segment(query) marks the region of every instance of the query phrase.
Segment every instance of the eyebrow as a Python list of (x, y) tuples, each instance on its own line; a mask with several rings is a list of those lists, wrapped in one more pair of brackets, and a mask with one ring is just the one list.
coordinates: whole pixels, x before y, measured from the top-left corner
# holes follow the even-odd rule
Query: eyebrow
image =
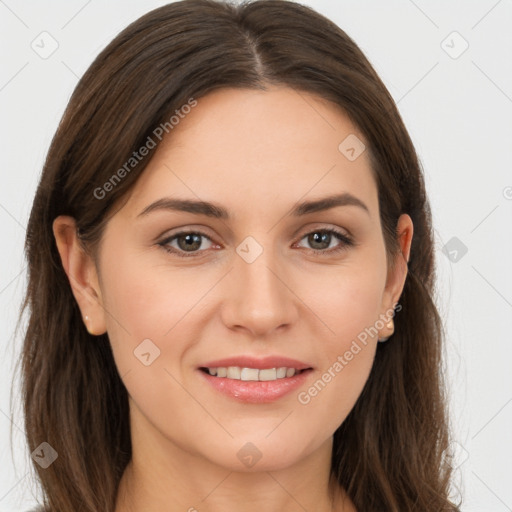
[[(223, 207), (212, 202), (173, 198), (166, 197), (158, 200), (147, 206), (137, 217), (145, 216), (151, 212), (159, 210), (167, 210), (185, 212), (200, 215), (204, 215), (209, 217), (228, 220), (230, 216), (229, 212)], [(365, 203), (350, 193), (344, 193), (310, 201), (300, 203), (293, 208), (290, 215), (296, 217), (327, 210), (337, 207), (346, 206), (355, 206), (365, 210), (369, 215), (369, 210)]]

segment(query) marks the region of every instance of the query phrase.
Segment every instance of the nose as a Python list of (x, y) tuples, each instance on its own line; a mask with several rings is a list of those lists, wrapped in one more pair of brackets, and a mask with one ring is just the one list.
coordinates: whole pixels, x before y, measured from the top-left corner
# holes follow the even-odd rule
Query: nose
[(299, 317), (299, 300), (293, 289), (295, 284), (291, 282), (290, 272), (286, 270), (284, 262), (278, 262), (271, 251), (264, 250), (255, 261), (249, 263), (237, 255), (234, 260), (234, 266), (224, 283), (226, 299), (223, 303), (222, 312), (222, 319), (225, 325), (232, 330), (247, 331), (252, 337), (257, 338), (269, 337), (278, 330), (282, 330), (296, 322)]

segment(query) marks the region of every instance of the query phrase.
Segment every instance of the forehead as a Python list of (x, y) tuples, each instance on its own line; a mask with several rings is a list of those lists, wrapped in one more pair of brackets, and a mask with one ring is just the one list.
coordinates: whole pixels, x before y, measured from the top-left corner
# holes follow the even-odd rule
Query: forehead
[[(377, 193), (367, 154), (365, 150), (355, 159), (347, 158), (344, 141), (365, 143), (364, 137), (338, 106), (314, 95), (286, 87), (274, 87), (264, 91), (248, 89), (223, 89), (198, 99), (195, 107), (182, 116), (159, 146), (153, 158), (135, 186), (127, 206), (140, 209), (144, 204), (158, 197), (171, 195), (222, 202), (235, 211), (251, 208), (261, 209), (284, 203), (290, 206), (302, 199), (348, 192), (363, 198), (370, 208), (376, 207)], [(355, 148), (361, 152), (361, 145)]]

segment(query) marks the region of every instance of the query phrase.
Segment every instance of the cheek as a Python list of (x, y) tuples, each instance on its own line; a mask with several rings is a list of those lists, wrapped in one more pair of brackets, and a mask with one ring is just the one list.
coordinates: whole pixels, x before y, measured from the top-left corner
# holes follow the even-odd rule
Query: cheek
[(314, 274), (306, 273), (305, 281), (303, 285), (303, 298), (325, 328), (322, 345), (331, 359), (334, 353), (347, 350), (351, 341), (367, 329), (375, 325), (380, 313), (385, 285), (386, 271), (384, 264), (379, 264), (380, 260), (365, 251), (367, 255), (362, 253), (360, 257), (355, 257), (336, 267), (328, 268)]
[[(355, 404), (367, 380), (373, 364), (377, 343), (380, 310), (385, 281), (385, 267), (378, 267), (376, 258), (369, 257), (366, 261), (360, 260), (356, 263), (345, 265), (329, 275), (328, 285), (321, 288), (308, 285), (309, 293), (307, 302), (327, 329), (323, 329), (317, 348), (321, 363), (315, 381), (299, 393), (298, 402), (310, 411), (311, 417), (323, 417), (325, 421), (324, 427), (327, 431), (333, 431), (341, 424)], [(315, 283), (320, 284), (322, 280), (317, 279)]]
[[(102, 294), (108, 333), (117, 366), (121, 375), (140, 366), (144, 359), (152, 361), (151, 368), (161, 366), (164, 362), (169, 363), (169, 355), (178, 360), (186, 348), (179, 345), (186, 342), (186, 338), (175, 335), (186, 321), (209, 283), (202, 284), (196, 279), (191, 280), (187, 274), (177, 269), (172, 270), (163, 266), (150, 266), (141, 264), (144, 258), (121, 251), (122, 256), (108, 259), (106, 250), (102, 265)], [(172, 341), (172, 352), (168, 351)], [(149, 356), (141, 356), (150, 352)]]
[(320, 369), (316, 377), (309, 386), (299, 392), (297, 399), (300, 407), (304, 409), (308, 421), (316, 424), (325, 437), (332, 435), (344, 421), (354, 406), (362, 391), (370, 373), (375, 353), (375, 344), (363, 345), (359, 343), (359, 347), (353, 346), (348, 360), (347, 354), (343, 352), (333, 359), (329, 365)]
[(103, 265), (104, 269), (103, 289), (105, 309), (112, 315), (106, 315), (110, 331), (118, 332), (121, 323), (133, 338), (144, 338), (152, 336), (162, 338), (178, 324), (196, 305), (204, 294), (215, 282), (212, 277), (200, 272), (192, 273), (185, 269), (163, 264), (149, 264), (147, 255), (129, 254), (114, 260), (105, 258)]
[(330, 326), (336, 333), (324, 336), (319, 344), (318, 354), (321, 360), (314, 380), (298, 393), (297, 400), (307, 410), (309, 418), (322, 418), (321, 427), (326, 435), (330, 435), (340, 426), (352, 409), (362, 391), (370, 373), (374, 360), (377, 343), (377, 331), (373, 330), (378, 310), (378, 294), (368, 292), (360, 295), (361, 302), (347, 299), (339, 300), (337, 310), (332, 312)]
[(205, 291), (212, 287), (211, 282), (203, 282), (199, 279), (191, 279), (185, 271), (162, 266), (145, 266), (140, 263), (144, 258), (125, 254), (122, 258), (104, 258), (102, 288), (107, 320), (107, 329), (117, 369), (126, 387), (137, 415), (141, 414), (152, 423), (160, 421), (163, 431), (172, 423), (177, 439), (186, 438), (188, 432), (194, 431), (194, 421), (184, 420), (176, 424), (172, 422), (177, 410), (189, 411), (192, 419), (199, 416), (202, 411), (191, 410), (195, 404), (179, 383), (184, 380), (179, 363), (189, 348), (190, 339), (194, 338), (192, 322), (196, 321), (197, 309), (196, 305)]

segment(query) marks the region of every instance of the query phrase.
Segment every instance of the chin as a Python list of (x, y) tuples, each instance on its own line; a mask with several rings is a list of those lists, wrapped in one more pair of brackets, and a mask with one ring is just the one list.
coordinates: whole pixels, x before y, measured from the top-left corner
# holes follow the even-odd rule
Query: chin
[(253, 473), (283, 470), (296, 464), (303, 458), (307, 456), (304, 447), (299, 447), (295, 445), (287, 444), (285, 440), (276, 436), (275, 440), (265, 439), (257, 439), (253, 441), (240, 441), (239, 439), (231, 440), (225, 447), (220, 454), (216, 453), (209, 457), (210, 461), (231, 471), (245, 473)]

